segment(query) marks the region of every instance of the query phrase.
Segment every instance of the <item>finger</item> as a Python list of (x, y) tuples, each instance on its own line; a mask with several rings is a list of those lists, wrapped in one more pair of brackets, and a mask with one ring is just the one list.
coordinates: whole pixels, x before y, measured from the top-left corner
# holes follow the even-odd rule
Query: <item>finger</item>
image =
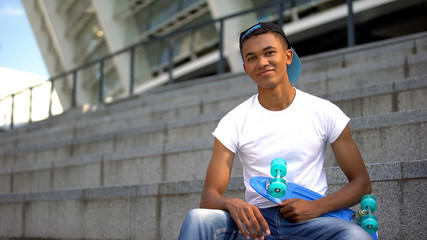
[(280, 206), (281, 206), (280, 211), (283, 214), (285, 214), (294, 210), (294, 204), (300, 200), (301, 199), (295, 198), (293, 199), (288, 199), (282, 202)]
[(284, 217), (289, 220), (291, 220), (296, 214), (294, 210), (295, 210), (292, 203), (285, 205), (284, 207), (280, 208), (280, 212), (282, 215)]
[(285, 214), (288, 212), (289, 212), (293, 210), (293, 202), (281, 202), (283, 203), (280, 209), (280, 213)]
[(239, 218), (241, 217), (236, 217), (235, 219), (233, 216), (233, 219), (237, 226), (241, 234), (247, 239), (249, 239), (249, 235), (246, 231), (245, 227), (244, 226), (244, 222), (242, 221), (245, 221)]
[[(256, 218), (257, 218), (257, 220), (266, 234), (266, 235), (270, 235), (270, 230), (268, 224), (265, 219), (263, 215), (261, 213), (258, 208), (257, 208), (254, 213)], [(261, 235), (262, 237), (262, 233), (261, 231)]]
[(284, 218), (286, 218), (288, 220), (292, 221), (292, 220), (296, 215), (294, 211), (290, 211), (286, 212), (282, 214)]
[(299, 200), (298, 198), (294, 198), (290, 199), (286, 199), (277, 205), (280, 206), (285, 206)]
[[(246, 231), (248, 231), (250, 235), (254, 240), (255, 238), (256, 240), (257, 236), (253, 228), (253, 224), (255, 226), (259, 224), (253, 223), (249, 220), (254, 220), (253, 219), (253, 214), (247, 212), (246, 214), (248, 214), (243, 218), (245, 219), (244, 222), (243, 221), (245, 228), (246, 226)], [(249, 216), (249, 219), (246, 217), (247, 216)]]
[(256, 211), (258, 210), (257, 208), (253, 210), (255, 211), (249, 215), (252, 227), (255, 231), (256, 237), (260, 238), (263, 237), (263, 233), (258, 218)]

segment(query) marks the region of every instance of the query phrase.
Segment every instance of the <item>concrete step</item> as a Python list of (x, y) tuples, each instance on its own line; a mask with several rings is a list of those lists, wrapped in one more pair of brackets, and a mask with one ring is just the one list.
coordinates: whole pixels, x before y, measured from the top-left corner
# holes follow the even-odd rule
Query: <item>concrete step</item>
[(239, 73), (230, 73), (228, 74), (218, 75), (181, 83), (159, 87), (149, 92), (127, 98), (119, 101), (104, 105), (95, 106), (96, 111), (89, 111), (84, 114), (78, 109), (72, 110), (70, 114), (66, 117), (57, 116), (51, 119), (42, 122), (36, 123), (14, 130), (12, 134), (16, 132), (29, 132), (42, 131), (46, 128), (63, 125), (66, 126), (83, 125), (91, 121), (96, 121), (100, 118), (108, 117), (115, 114), (118, 115), (134, 112), (136, 108), (137, 110), (146, 108), (150, 109), (158, 105), (182, 103), (199, 96), (221, 93), (231, 89), (239, 88), (243, 88), (247, 85), (252, 85), (251, 81), (245, 74)]
[(416, 109), (425, 108), (427, 105), (427, 75), (423, 75), (405, 80), (369, 86), (351, 90), (335, 92), (335, 93), (323, 95), (322, 97), (331, 101), (338, 105), (349, 117), (356, 117), (374, 115), (385, 113), (398, 112)]
[[(176, 239), (185, 216), (190, 209), (198, 208), (200, 196), (203, 185), (203, 180), (186, 181), (127, 186), (78, 189), (32, 193), (0, 194), (0, 238), (5, 239), (146, 239), (166, 239)], [(375, 215), (379, 218), (379, 233), (380, 239), (422, 239), (427, 233), (427, 224), (424, 220), (427, 206), (423, 198), (426, 194), (427, 160), (410, 161), (401, 159), (405, 161), (371, 164), (367, 166), (373, 182), (373, 194), (377, 195), (378, 209)], [(326, 169), (329, 185), (328, 195), (336, 191), (347, 182), (339, 168), (331, 167)], [(230, 180), (225, 196), (244, 198), (244, 185), (241, 177), (235, 177)]]
[[(22, 146), (29, 146), (35, 143), (41, 144), (45, 139), (47, 143), (65, 140), (70, 140), (77, 137), (84, 137), (96, 135), (113, 131), (121, 131), (154, 123), (165, 122), (171, 119), (186, 117), (189, 118), (197, 116), (204, 112), (200, 103), (205, 99), (212, 99), (212, 97), (218, 96), (218, 92), (230, 96), (227, 91), (237, 92), (233, 89), (255, 89), (254, 85), (249, 83), (247, 88), (241, 82), (246, 81), (250, 83), (245, 74), (228, 74), (225, 76), (217, 76), (192, 82), (195, 86), (188, 87), (188, 83), (177, 84), (179, 89), (169, 90), (170, 86), (160, 88), (156, 92), (126, 101), (108, 106), (98, 111), (80, 115), (74, 114), (65, 121), (52, 126), (49, 124), (34, 124), (41, 127), (25, 127), (12, 132), (0, 133), (0, 144), (5, 147), (1, 149), (9, 149)], [(186, 96), (174, 100), (162, 101), (163, 98), (172, 98), (180, 95)], [(225, 102), (216, 105), (223, 106), (231, 99), (224, 99)], [(240, 98), (242, 90), (238, 90), (238, 95)], [(201, 96), (194, 97), (196, 93)], [(250, 90), (247, 92), (253, 92), (256, 90)]]
[[(244, 89), (240, 91), (236, 91), (224, 96), (208, 96), (197, 101), (197, 105), (192, 101), (185, 104), (162, 106), (148, 113), (135, 111), (137, 115), (114, 117), (115, 121), (95, 122), (79, 129), (58, 127), (42, 132), (24, 134), (19, 138), (2, 139), (2, 153), (12, 149), (27, 149), (38, 150), (40, 145), (46, 145), (41, 149), (56, 145), (95, 141), (105, 139), (119, 139), (119, 145), (114, 145), (114, 149), (120, 149), (122, 145), (127, 143), (123, 139), (130, 135), (129, 142), (130, 146), (145, 144), (153, 144), (185, 140), (186, 132), (190, 127), (190, 123), (200, 124), (207, 120), (210, 121), (208, 132), (194, 131), (188, 138), (198, 138), (209, 135), (214, 128), (211, 123), (220, 120), (216, 117), (222, 117), (224, 113), (230, 110), (254, 93), (255, 89)], [(426, 95), (427, 87), (426, 75), (406, 80), (346, 91), (321, 96), (334, 102), (346, 113), (351, 117), (408, 110), (427, 107)], [(154, 121), (147, 120), (143, 123), (137, 123), (142, 119), (155, 116), (159, 117)], [(176, 131), (181, 131), (182, 135), (177, 136)], [(181, 114), (185, 115), (181, 118), (176, 116)], [(160, 119), (159, 115), (164, 115), (164, 119)], [(175, 116), (167, 114), (175, 112)], [(186, 115), (189, 111), (194, 113)], [(185, 129), (177, 129), (179, 126)]]
[(298, 82), (296, 82), (296, 86), (303, 90), (319, 94), (329, 94), (329, 93), (354, 89), (362, 86), (366, 87), (374, 85), (390, 83), (391, 82), (427, 74), (427, 70), (425, 67), (427, 64), (427, 52), (421, 54), (397, 57), (392, 59), (385, 59), (379, 60), (374, 63), (369, 63), (357, 66), (346, 67), (339, 69), (325, 71), (321, 71), (306, 75), (302, 75)]
[[(329, 78), (332, 79), (342, 75), (346, 76), (350, 73), (355, 73), (360, 74), (366, 72), (375, 72), (376, 69), (380, 70), (384, 68), (389, 68), (395, 65), (395, 60), (398, 59), (398, 65), (399, 71), (404, 70), (404, 74), (397, 77), (408, 77), (412, 76), (409, 64), (419, 62), (421, 60), (416, 58), (424, 56), (427, 52), (427, 32), (412, 35), (360, 45), (350, 48), (346, 48), (308, 56), (302, 58), (303, 62), (303, 70), (301, 76), (301, 82), (311, 82)], [(359, 72), (360, 68), (364, 71)]]
[[(304, 68), (301, 78), (296, 84), (299, 89), (318, 95), (327, 95), (336, 92), (350, 90), (382, 83), (388, 83), (427, 74), (425, 67), (427, 58), (427, 32), (403, 37), (324, 53), (302, 58)], [(75, 109), (65, 116), (58, 116), (50, 120), (35, 124), (16, 130), (9, 134), (13, 136), (15, 133), (43, 131), (47, 128), (52, 127), (58, 128), (62, 127), (69, 133), (63, 135), (68, 136), (73, 131), (69, 129), (77, 129), (91, 122), (109, 122), (113, 116), (138, 114), (134, 111), (151, 112), (151, 109), (161, 108), (165, 105), (187, 104), (189, 102), (197, 102), (205, 96), (224, 94), (235, 89), (250, 88), (253, 83), (246, 75), (242, 74), (228, 74), (161, 87), (145, 94), (104, 106), (99, 106), (97, 111), (88, 113), (83, 116)], [(81, 130), (85, 133), (91, 131)], [(156, 120), (155, 116), (150, 120)], [(5, 137), (9, 135), (0, 134)]]
[[(422, 109), (401, 112), (375, 115), (362, 117), (358, 117), (351, 119), (350, 124), (352, 135), (361, 153), (365, 163), (378, 163), (398, 161), (401, 159), (422, 159), (427, 158), (426, 150), (427, 142), (427, 135), (422, 133), (427, 133), (427, 108)], [(329, 145), (325, 157), (325, 166), (337, 166)]]
[[(250, 79), (240, 80), (248, 77), (242, 75), (234, 75), (238, 80), (229, 81), (221, 80), (202, 84), (191, 87), (177, 89), (164, 93), (146, 96), (143, 100), (138, 99), (125, 104), (119, 104), (120, 107), (110, 107), (103, 111), (102, 110), (75, 121), (75, 125), (71, 124), (67, 125), (69, 129), (77, 129), (75, 134), (79, 135), (93, 133), (84, 127), (90, 125), (94, 125), (98, 123), (109, 123), (115, 120), (113, 116), (132, 116), (144, 114), (142, 119), (137, 123), (163, 120), (166, 118), (185, 116), (189, 114), (196, 114), (203, 110), (203, 98), (206, 96), (215, 96), (219, 93), (224, 94), (234, 93), (233, 87), (230, 87), (230, 82), (234, 82), (234, 87), (238, 89), (247, 89), (251, 94), (255, 91)], [(333, 71), (329, 70), (321, 72), (322, 76), (316, 76), (320, 73), (317, 71), (314, 80), (305, 80), (307, 76), (303, 76), (296, 86), (302, 90), (318, 95), (327, 95), (342, 91), (349, 91), (357, 89), (361, 86), (370, 86), (382, 84), (387, 84), (409, 78), (413, 75), (416, 77), (422, 75), (426, 75), (427, 71), (424, 67), (427, 63), (427, 52), (423, 55), (407, 56), (401, 59), (385, 60), (379, 61), (374, 64), (369, 64), (358, 66), (352, 66)], [(407, 73), (405, 74), (396, 73), (395, 71), (400, 71), (407, 68), (417, 72), (412, 74)], [(409, 67), (404, 67), (403, 61), (408, 61), (413, 62)], [(125, 126), (123, 123), (116, 123), (118, 128)], [(171, 111), (165, 113), (160, 110), (167, 109)], [(185, 106), (191, 106), (191, 109), (185, 110)], [(180, 108), (179, 110), (171, 108), (171, 106)], [(175, 100), (165, 100), (163, 99), (174, 99)], [(212, 86), (214, 83), (216, 88)]]
[[(25, 149), (15, 149), (2, 156), (0, 177), (2, 181), (2, 192), (34, 192), (47, 190), (141, 184), (160, 182), (182, 181), (203, 179), (212, 152), (213, 140), (210, 134), (221, 116), (209, 116), (212, 118), (200, 119), (194, 119), (194, 122), (176, 122), (176, 132), (172, 134), (173, 128), (167, 130), (168, 134), (175, 135), (178, 140), (169, 143), (145, 144), (129, 144), (135, 142), (140, 135), (128, 136), (121, 143), (118, 138), (93, 139), (89, 141), (57, 143), (57, 145), (45, 146), (43, 150), (31, 151), (24, 153)], [(352, 119), (350, 125), (354, 139), (358, 145), (366, 163), (379, 163), (397, 161), (402, 158), (415, 159), (422, 159), (427, 158), (427, 152), (425, 148), (427, 141), (427, 135), (418, 133), (426, 132), (427, 108), (415, 110), (362, 117)], [(325, 166), (337, 166), (332, 153), (329, 148), (325, 156)], [(240, 161), (237, 160), (232, 175), (242, 176)], [(180, 139), (192, 139), (185, 141), (178, 141)], [(112, 147), (122, 145), (121, 149)], [(68, 150), (73, 149), (73, 156)]]
[(309, 75), (318, 72), (341, 69), (352, 66), (356, 66), (368, 64), (373, 64), (386, 59), (392, 59), (403, 56), (411, 56), (427, 52), (427, 32), (423, 32), (411, 35), (410, 35), (359, 45), (349, 48), (345, 48), (326, 52), (304, 57), (303, 71), (302, 75), (308, 74)]
[[(255, 93), (257, 92), (253, 85), (249, 87), (232, 91), (220, 95), (216, 94), (206, 95), (199, 98), (179, 103), (158, 105), (151, 108), (143, 108), (139, 110), (97, 118), (91, 121), (81, 121), (72, 126), (59, 126), (50, 128), (45, 131), (39, 131), (21, 134), (21, 135), (4, 139), (0, 141), (3, 151), (16, 148), (29, 147), (39, 144), (48, 144), (96, 136), (109, 135), (119, 132), (125, 133), (131, 131), (141, 132), (136, 129), (148, 129), (163, 125), (168, 126), (168, 122), (172, 122), (203, 117), (204, 113), (209, 113), (229, 111)], [(337, 92), (319, 96), (330, 100), (339, 106), (349, 117), (373, 115), (371, 114), (394, 112), (427, 107), (427, 103), (426, 98), (427, 94), (427, 75), (404, 80), (350, 90)]]

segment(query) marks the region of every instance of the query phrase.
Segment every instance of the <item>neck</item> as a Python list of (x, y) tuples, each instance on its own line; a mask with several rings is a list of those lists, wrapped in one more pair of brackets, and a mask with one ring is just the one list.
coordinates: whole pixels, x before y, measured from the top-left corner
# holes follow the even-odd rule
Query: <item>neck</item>
[(296, 94), (296, 90), (289, 84), (290, 85), (282, 89), (263, 89), (259, 88), (258, 90), (259, 96), (258, 94), (258, 99), (261, 105), (265, 108), (271, 111), (280, 111), (285, 109), (290, 106), (293, 101)]

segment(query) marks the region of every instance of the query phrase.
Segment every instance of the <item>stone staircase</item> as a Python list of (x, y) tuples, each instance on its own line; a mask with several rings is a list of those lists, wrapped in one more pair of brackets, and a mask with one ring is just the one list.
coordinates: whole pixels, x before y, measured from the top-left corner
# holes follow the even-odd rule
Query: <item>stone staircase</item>
[[(189, 210), (198, 207), (206, 169), (212, 152), (213, 140), (211, 133), (223, 115), (256, 92), (256, 87), (244, 73), (217, 76), (161, 87), (145, 94), (100, 107), (97, 111), (83, 114), (75, 110), (45, 121), (0, 134), (0, 239), (176, 239), (184, 217)], [(302, 58), (303, 73), (296, 84), (297, 88), (332, 101), (352, 118), (350, 125), (353, 136), (360, 149), (373, 182), (373, 193), (378, 197), (379, 239), (421, 239), (427, 235), (425, 219), (427, 205), (425, 200), (427, 169), (427, 32), (398, 38), (324, 53)], [(325, 161), (330, 193), (338, 190), (346, 181), (328, 148)], [(244, 198), (244, 187), (240, 162), (236, 158), (231, 180), (225, 195)]]

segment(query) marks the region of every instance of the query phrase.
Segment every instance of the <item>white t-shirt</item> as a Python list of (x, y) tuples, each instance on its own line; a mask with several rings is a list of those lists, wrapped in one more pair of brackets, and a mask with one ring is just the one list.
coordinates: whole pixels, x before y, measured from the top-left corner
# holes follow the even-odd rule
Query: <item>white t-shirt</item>
[(323, 167), (325, 150), (327, 143), (334, 143), (350, 120), (337, 106), (326, 100), (311, 95), (296, 89), (296, 95), (290, 106), (280, 111), (271, 111), (264, 108), (258, 101), (258, 94), (256, 94), (238, 106), (221, 119), (213, 134), (226, 148), (238, 155), (243, 167), (244, 182), (246, 189), (245, 197), (247, 202), (264, 209), (276, 205), (254, 191), (250, 185), (249, 180), (255, 176), (270, 176), (270, 162), (275, 158), (284, 158), (287, 162), (287, 172), (286, 179), (323, 195), (327, 190), (327, 181)]

